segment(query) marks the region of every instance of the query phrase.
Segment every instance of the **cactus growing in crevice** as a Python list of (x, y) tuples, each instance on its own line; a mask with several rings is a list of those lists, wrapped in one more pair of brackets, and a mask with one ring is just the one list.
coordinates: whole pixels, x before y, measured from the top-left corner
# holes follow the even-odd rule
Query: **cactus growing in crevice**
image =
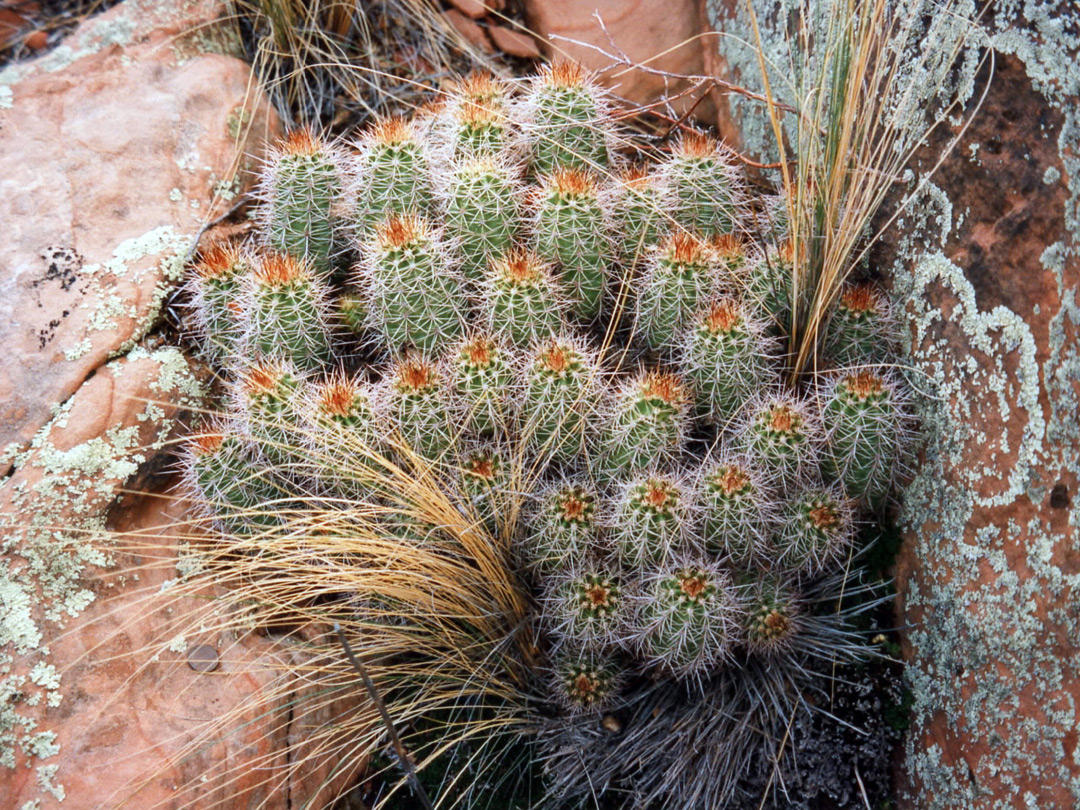
[[(794, 248), (760, 230), (761, 212), (725, 146), (699, 133), (678, 137), (669, 155), (619, 171), (640, 157), (620, 154), (606, 98), (577, 67), (554, 66), (525, 87), (481, 74), (448, 85), (443, 103), (424, 107), (413, 121), (386, 119), (368, 128), (329, 205), (296, 214), (295, 221), (331, 222), (331, 246), (237, 249), (204, 255), (190, 287), (207, 350), (231, 398), (230, 415), (187, 454), (186, 479), (220, 538), (259, 539), (258, 553), (286, 594), (292, 566), (308, 566), (317, 585), (297, 598), (304, 615), (341, 623), (416, 747), (418, 762), (431, 762), (422, 729), (429, 722), (468, 747), (506, 720), (511, 747), (537, 745), (537, 756), (561, 763), (575, 749), (590, 766), (565, 795), (581, 799), (595, 774), (597, 796), (651, 796), (654, 805), (699, 810), (684, 773), (667, 794), (649, 769), (679, 748), (664, 712), (718, 730), (709, 757), (732, 745), (729, 770), (774, 755), (765, 742), (782, 738), (789, 715), (834, 675), (821, 653), (837, 637), (844, 662), (857, 658), (860, 640), (841, 627), (851, 616), (820, 596), (860, 565), (855, 530), (862, 513), (888, 505), (907, 432), (902, 379), (872, 362), (891, 349), (883, 300), (859, 287), (846, 288), (826, 317), (815, 375), (792, 373)], [(426, 702), (440, 684), (458, 684), (460, 699)], [(352, 728), (370, 753), (374, 731)], [(346, 283), (323, 267), (353, 267)], [(551, 783), (566, 786), (571, 776), (547, 774)], [(439, 741), (450, 756), (473, 754)], [(341, 242), (344, 215), (352, 238)]]

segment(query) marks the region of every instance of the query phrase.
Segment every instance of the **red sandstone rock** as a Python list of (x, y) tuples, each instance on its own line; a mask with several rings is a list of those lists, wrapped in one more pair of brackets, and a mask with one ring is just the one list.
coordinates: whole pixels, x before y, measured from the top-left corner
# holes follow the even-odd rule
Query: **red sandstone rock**
[(499, 50), (512, 56), (530, 59), (537, 59), (541, 57), (542, 53), (539, 46), (534, 38), (528, 34), (499, 25), (491, 25), (488, 29), (488, 33), (492, 41)]
[[(563, 54), (600, 73), (599, 80), (621, 97), (635, 104), (650, 104), (663, 97), (673, 98), (692, 87), (692, 83), (621, 65), (613, 66), (611, 58), (589, 46), (595, 46), (610, 53), (616, 48), (635, 63), (646, 64), (652, 70), (684, 75), (701, 75), (704, 71), (704, 53), (699, 35), (704, 29), (698, 0), (588, 0), (531, 0), (525, 4), (530, 27), (544, 39), (547, 55)], [(689, 109), (706, 88), (700, 92), (676, 99), (672, 106), (681, 113)], [(706, 101), (695, 109), (697, 117), (708, 119), (712, 114), (712, 102)], [(602, 19), (611, 41), (597, 22), (594, 12)]]
[(484, 53), (490, 54), (494, 53), (494, 49), (483, 28), (473, 20), (453, 8), (442, 12), (443, 18), (471, 45)]
[(84, 23), (64, 43), (76, 57), (66, 68), (53, 51), (46, 71), (32, 61), (18, 68), (24, 78), (4, 87), (0, 102), (0, 155), (4, 156), (0, 217), (7, 235), (0, 243), (0, 341), (8, 355), (0, 370), (0, 448), (27, 442), (49, 417), (49, 408), (69, 397), (92, 371), (136, 341), (149, 328), (165, 295), (172, 287), (195, 234), (205, 222), (223, 212), (250, 178), (244, 172), (257, 162), (264, 139), (273, 132), (273, 117), (263, 96), (252, 93), (249, 67), (239, 59), (218, 53), (230, 40), (214, 21), (223, 7), (208, 0), (189, 5), (157, 4), (152, 13), (122, 4)]
[(480, 19), (486, 16), (492, 9), (496, 9), (496, 4), (492, 2), (482, 2), (482, 0), (449, 0), (450, 4), (463, 14), (474, 19)]

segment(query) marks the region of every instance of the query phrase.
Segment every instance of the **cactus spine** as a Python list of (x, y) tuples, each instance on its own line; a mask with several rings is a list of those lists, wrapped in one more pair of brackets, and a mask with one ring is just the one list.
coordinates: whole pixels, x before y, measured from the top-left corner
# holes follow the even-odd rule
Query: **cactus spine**
[(193, 269), (190, 286), (201, 339), (209, 357), (216, 361), (228, 360), (236, 354), (243, 329), (244, 306), (242, 300), (245, 279), (252, 271), (253, 257), (244, 248), (216, 246), (205, 253)]
[(300, 369), (311, 371), (318, 370), (328, 361), (331, 351), (329, 297), (328, 289), (314, 275), (306, 262), (282, 253), (269, 253), (259, 258), (250, 277), (249, 290), (250, 305), (245, 308), (248, 315), (246, 340), (258, 355), (280, 356), (292, 361)]
[(634, 569), (663, 564), (683, 550), (688, 542), (689, 504), (683, 486), (671, 476), (653, 475), (634, 478), (622, 488), (611, 527), (611, 533), (619, 558), (626, 567)]
[(680, 450), (687, 427), (687, 414), (690, 394), (679, 375), (662, 372), (646, 372), (629, 381), (616, 397), (611, 413), (606, 420), (607, 426), (603, 441), (602, 449), (607, 468), (615, 474), (623, 474), (673, 460)]
[(567, 338), (552, 338), (542, 344), (527, 364), (524, 377), (522, 402), (523, 430), (526, 441), (544, 459), (551, 458), (567, 461), (575, 459), (582, 449), (586, 434), (586, 426), (595, 413), (598, 398), (597, 369), (590, 352), (582, 346)]
[(564, 62), (545, 68), (535, 80), (525, 101), (527, 130), (532, 139), (532, 164), (536, 174), (545, 175), (562, 168), (598, 170), (606, 167), (609, 162), (608, 147), (609, 129), (607, 107), (600, 90), (588, 80), (583, 70), (575, 63)]
[(691, 232), (707, 237), (732, 232), (739, 227), (743, 193), (740, 180), (734, 164), (734, 153), (707, 135), (700, 133), (691, 133), (683, 137), (662, 169), (663, 178), (671, 190), (673, 219), (681, 226)]
[(564, 299), (558, 284), (553, 278), (548, 268), (535, 254), (520, 248), (512, 250), (491, 264), (485, 289), (485, 309), (492, 332), (503, 336), (520, 348), (529, 348), (544, 338), (562, 331), (563, 322)]
[(462, 259), (462, 271), (467, 279), (475, 285), (480, 283), (484, 271), (491, 261), (509, 250), (521, 226), (520, 192), (510, 167), (489, 157), (458, 165), (450, 173), (444, 195), (446, 231), (448, 238), (455, 240)]
[(501, 344), (483, 335), (477, 335), (462, 342), (454, 353), (449, 373), (463, 429), (472, 433), (487, 435), (506, 428), (511, 422), (515, 414), (513, 398), (514, 364)]
[(638, 330), (649, 347), (658, 350), (672, 347), (685, 330), (694, 314), (716, 289), (716, 277), (704, 244), (690, 234), (681, 231), (673, 234), (658, 255), (654, 257), (642, 282), (638, 300), (637, 322)]
[(434, 207), (434, 193), (427, 150), (415, 125), (401, 118), (389, 118), (378, 122), (367, 132), (359, 145), (360, 153), (357, 163), (355, 191), (356, 197), (356, 215), (361, 231), (365, 231), (395, 215), (428, 216)]
[(596, 547), (598, 535), (598, 497), (594, 488), (582, 482), (570, 480), (552, 486), (540, 495), (539, 503), (529, 529), (525, 557), (528, 565), (544, 573), (550, 573), (575, 567)]
[(409, 449), (430, 461), (439, 461), (451, 447), (456, 437), (447, 400), (447, 388), (442, 368), (420, 356), (407, 356), (396, 363), (391, 372), (385, 394), (387, 413)]

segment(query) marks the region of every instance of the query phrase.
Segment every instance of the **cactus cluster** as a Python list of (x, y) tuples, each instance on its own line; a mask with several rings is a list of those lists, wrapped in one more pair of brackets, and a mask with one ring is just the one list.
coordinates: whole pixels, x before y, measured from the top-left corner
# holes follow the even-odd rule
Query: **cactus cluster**
[[(383, 119), (348, 146), (306, 132), (290, 135), (276, 151), (262, 181), (262, 235), (247, 246), (209, 251), (191, 273), (192, 300), (207, 357), (221, 368), (231, 392), (228, 413), (191, 443), (187, 480), (221, 531), (256, 534), (290, 496), (401, 506), (400, 494), (378, 486), (380, 464), (436, 472), (473, 524), (503, 541), (533, 612), (535, 687), (548, 714), (581, 719), (618, 711), (658, 684), (699, 696), (761, 662), (805, 673), (805, 651), (828, 646), (798, 642), (810, 626), (816, 582), (852, 566), (858, 517), (886, 505), (900, 467), (906, 422), (902, 380), (889, 369), (890, 321), (883, 292), (866, 282), (843, 289), (823, 332), (821, 355), (832, 365), (793, 382), (785, 364), (795, 253), (756, 230), (765, 202), (753, 200), (732, 152), (703, 132), (678, 135), (664, 155), (634, 165), (618, 148), (609, 100), (579, 68), (560, 64), (517, 86), (483, 74), (448, 86), (443, 103), (410, 120)], [(400, 543), (429, 542), (436, 529), (412, 526), (402, 512)]]

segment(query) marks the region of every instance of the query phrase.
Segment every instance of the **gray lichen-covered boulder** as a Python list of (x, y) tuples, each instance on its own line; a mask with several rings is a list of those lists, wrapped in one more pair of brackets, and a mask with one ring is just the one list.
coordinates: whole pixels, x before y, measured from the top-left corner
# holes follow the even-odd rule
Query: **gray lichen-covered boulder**
[[(912, 170), (906, 189), (913, 191), (976, 108), (990, 71), (978, 61), (992, 51), (996, 67), (984, 103), (951, 154), (898, 223), (875, 256), (907, 316), (909, 360), (925, 439), (899, 516), (906, 540), (898, 566), (901, 623), (909, 627), (905, 644), (913, 711), (898, 799), (906, 807), (930, 810), (989, 810), (1080, 807), (1080, 499), (1080, 305), (1080, 12), (1069, 2), (1021, 3), (1008, 1), (978, 19), (983, 33), (962, 50), (950, 89), (963, 101), (964, 113), (935, 133)], [(728, 80), (759, 90), (757, 57), (740, 43), (754, 41), (743, 2), (710, 0), (710, 21), (725, 34), (712, 64)], [(721, 111), (720, 127), (750, 152), (767, 157), (771, 128), (749, 99), (729, 95)], [(785, 48), (772, 25), (779, 2), (755, 0), (767, 51), (776, 56)]]
[[(199, 793), (218, 807), (267, 806), (295, 791), (314, 798), (341, 785), (324, 770), (289, 767), (286, 741), (342, 710), (331, 699), (310, 717), (293, 719), (286, 708), (302, 684), (277, 679), (289, 646), (256, 634), (239, 639), (214, 632), (210, 617), (196, 638), (171, 633), (208, 600), (179, 599), (173, 586), (191, 564), (185, 504), (170, 497), (166, 450), (186, 414), (205, 403), (198, 376), (178, 348), (164, 347), (152, 333), (203, 225), (228, 210), (249, 181), (247, 175), (277, 123), (238, 49), (222, 3), (130, 0), (84, 23), (50, 54), (0, 71), (0, 217), (6, 227), (0, 249), (0, 475), (0, 671), (0, 806), (41, 810), (116, 806), (134, 796), (138, 806), (184, 807)], [(233, 770), (211, 796), (200, 780), (222, 767)], [(268, 687), (271, 695), (261, 707), (246, 701)], [(204, 661), (213, 649), (213, 673)], [(160, 526), (179, 525), (162, 536)]]

